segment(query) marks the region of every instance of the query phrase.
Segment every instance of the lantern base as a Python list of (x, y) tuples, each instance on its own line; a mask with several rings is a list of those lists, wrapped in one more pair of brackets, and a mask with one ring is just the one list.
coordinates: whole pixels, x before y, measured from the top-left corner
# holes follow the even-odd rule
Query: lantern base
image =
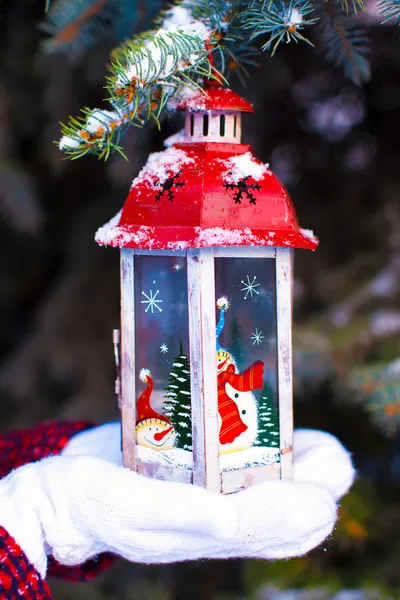
[[(225, 494), (232, 493), (258, 483), (282, 478), (281, 465), (281, 451), (276, 448), (254, 447), (249, 449), (220, 455), (220, 492)], [(147, 477), (163, 480), (191, 484), (193, 483), (193, 452), (177, 449), (160, 452), (138, 445), (136, 447), (136, 471)]]

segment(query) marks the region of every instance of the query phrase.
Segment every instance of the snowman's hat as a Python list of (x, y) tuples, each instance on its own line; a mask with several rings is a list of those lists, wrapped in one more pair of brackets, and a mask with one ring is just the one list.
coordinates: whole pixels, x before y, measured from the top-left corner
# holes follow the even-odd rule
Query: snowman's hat
[(136, 424), (137, 424), (145, 420), (154, 418), (165, 422), (169, 424), (169, 420), (163, 415), (158, 413), (152, 408), (150, 404), (150, 400), (153, 389), (153, 379), (149, 370), (147, 369), (141, 369), (139, 376), (142, 382), (147, 383), (147, 386), (140, 396), (137, 401), (137, 419)]

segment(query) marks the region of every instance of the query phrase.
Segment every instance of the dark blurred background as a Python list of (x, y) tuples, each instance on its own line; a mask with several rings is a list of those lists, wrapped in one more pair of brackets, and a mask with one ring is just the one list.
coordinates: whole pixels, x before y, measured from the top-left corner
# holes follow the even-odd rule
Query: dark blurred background
[[(397, 433), (400, 415), (400, 29), (377, 24), (373, 17), (365, 19), (370, 30), (372, 78), (364, 87), (356, 87), (325, 62), (318, 50), (318, 33), (313, 34), (316, 48), (293, 44), (281, 46), (274, 59), (262, 54), (257, 68), (252, 66), (246, 90), (233, 78), (233, 87), (255, 104), (256, 114), (246, 118), (243, 136), (261, 160), (268, 162), (290, 191), (302, 226), (314, 230), (321, 242), (317, 252), (297, 251), (295, 262), (295, 425), (321, 428), (336, 434), (352, 453), (360, 475), (352, 491), (342, 502), (341, 518), (333, 537), (302, 559), (270, 563), (254, 561), (212, 561), (195, 564), (146, 567), (119, 562), (97, 582), (85, 585), (50, 581), (56, 600), (79, 599), (220, 600), (224, 599), (289, 600), (400, 598), (400, 514), (399, 507), (400, 439)], [(44, 3), (37, 0), (3, 0), (1, 11), (0, 96), (0, 373), (1, 429), (34, 425), (43, 420), (87, 418), (102, 422), (118, 419), (114, 387), (112, 329), (119, 324), (119, 252), (95, 246), (94, 231), (121, 208), (133, 179), (151, 151), (162, 149), (162, 140), (182, 127), (179, 116), (171, 115), (161, 129), (130, 130), (123, 141), (129, 162), (115, 155), (106, 164), (92, 157), (68, 162), (52, 141), (59, 138), (59, 124), (84, 106), (105, 106), (103, 85), (108, 55), (115, 42), (112, 31), (79, 54), (44, 54), (39, 47), (44, 37), (37, 24), (43, 19)]]

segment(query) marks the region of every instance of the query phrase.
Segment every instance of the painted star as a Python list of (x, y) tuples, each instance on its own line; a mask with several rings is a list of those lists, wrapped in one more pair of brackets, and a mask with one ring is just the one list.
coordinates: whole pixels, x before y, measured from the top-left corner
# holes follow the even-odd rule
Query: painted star
[(181, 270), (182, 269), (182, 265), (178, 263), (176, 263), (173, 267), (173, 269), (177, 272)]
[(248, 297), (249, 293), (252, 299), (254, 294), (258, 295), (260, 293), (255, 288), (261, 285), (259, 283), (255, 283), (256, 279), (256, 276), (254, 276), (251, 282), (250, 279), (248, 275), (247, 276), (247, 280), (246, 282), (242, 280), (241, 279), (241, 283), (245, 286), (240, 290), (246, 292), (244, 299), (247, 299), (247, 295)]
[(147, 295), (144, 291), (140, 292), (145, 296), (146, 300), (142, 300), (141, 303), (146, 304), (147, 304), (147, 308), (145, 310), (146, 314), (149, 310), (153, 313), (155, 308), (160, 312), (162, 312), (162, 308), (159, 307), (158, 304), (164, 302), (160, 299), (158, 300), (156, 299), (159, 293), (159, 289), (154, 293), (151, 289)]
[(160, 349), (163, 354), (167, 353), (169, 349), (168, 350), (168, 346), (164, 343), (160, 346)]
[(257, 345), (261, 344), (265, 336), (262, 335), (262, 331), (258, 331), (257, 327), (254, 332), (251, 336), (252, 341), (253, 339), (253, 345), (257, 344)]

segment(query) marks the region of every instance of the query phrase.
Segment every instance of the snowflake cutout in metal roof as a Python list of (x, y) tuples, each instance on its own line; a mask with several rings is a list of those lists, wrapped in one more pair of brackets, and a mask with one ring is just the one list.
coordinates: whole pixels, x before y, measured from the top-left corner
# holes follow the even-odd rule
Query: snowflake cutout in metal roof
[(157, 182), (153, 185), (162, 187), (157, 193), (155, 197), (155, 202), (159, 202), (165, 193), (168, 200), (172, 202), (174, 198), (174, 192), (173, 188), (176, 187), (181, 188), (186, 185), (184, 181), (177, 181), (181, 174), (181, 170), (179, 172), (172, 175), (166, 179), (163, 183)]
[(261, 185), (256, 183), (249, 183), (248, 181), (251, 176), (247, 176), (234, 183), (230, 183), (226, 182), (222, 185), (228, 190), (237, 190), (233, 197), (235, 202), (236, 203), (240, 203), (245, 196), (249, 201), (250, 204), (256, 204), (256, 198), (251, 190), (261, 191)]

